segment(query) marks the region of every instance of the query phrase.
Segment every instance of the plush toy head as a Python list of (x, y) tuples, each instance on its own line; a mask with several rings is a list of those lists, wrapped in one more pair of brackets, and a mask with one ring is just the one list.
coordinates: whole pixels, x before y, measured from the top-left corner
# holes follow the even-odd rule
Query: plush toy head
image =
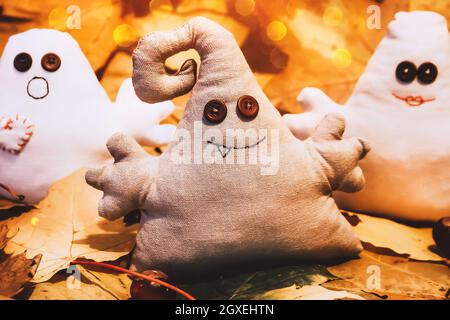
[[(21, 114), (25, 113), (34, 118), (42, 114), (46, 115), (58, 113), (67, 116), (78, 111), (60, 105), (70, 99), (79, 101), (96, 99), (94, 100), (104, 103), (108, 101), (107, 95), (101, 86), (92, 70), (89, 63), (74, 39), (67, 33), (46, 29), (33, 29), (11, 37), (8, 41), (0, 61), (0, 79), (2, 95), (7, 95), (9, 103), (14, 105), (15, 110)], [(80, 104), (77, 109), (87, 109), (89, 105)]]
[[(390, 23), (387, 35), (380, 43), (361, 77), (349, 102), (362, 107), (379, 108), (381, 112), (388, 112), (392, 109), (396, 110), (420, 108), (428, 110), (422, 112), (448, 112), (448, 106), (441, 102), (449, 99), (450, 76), (448, 72), (450, 68), (450, 40), (446, 21), (444, 17), (432, 12), (416, 11), (411, 13), (401, 12), (397, 13), (394, 20)], [(366, 99), (371, 99), (370, 104)]]
[(448, 124), (450, 117), (449, 95), (450, 81), (450, 40), (445, 19), (437, 13), (421, 11), (396, 13), (395, 20), (390, 23), (387, 35), (380, 43), (344, 108), (336, 104), (318, 89), (305, 88), (299, 96), (299, 100), (308, 112), (298, 115), (286, 115), (285, 119), (293, 132), (300, 138), (309, 137), (325, 113), (338, 112), (345, 116), (347, 124), (347, 136), (360, 136), (370, 141), (373, 151), (361, 164), (367, 180), (366, 188), (362, 192), (352, 195), (336, 193), (335, 198), (340, 206), (346, 209), (384, 215), (398, 219), (413, 221), (436, 221), (450, 213), (450, 138), (450, 128)]
[(113, 106), (77, 43), (68, 33), (44, 29), (34, 29), (11, 37), (6, 45), (0, 63), (0, 197), (31, 204), (38, 202), (46, 195), (48, 187), (53, 183), (81, 167), (101, 163), (106, 157), (102, 147), (109, 136), (117, 130), (128, 132), (137, 138), (150, 137), (152, 128), (171, 112), (173, 107), (170, 103), (151, 109), (135, 97), (130, 81), (125, 82), (119, 93), (118, 103)]
[[(141, 271), (151, 268), (161, 269), (165, 272), (179, 272), (213, 268), (223, 268), (229, 264), (290, 259), (329, 258), (358, 255), (361, 246), (351, 227), (341, 215), (330, 195), (333, 190), (356, 191), (362, 189), (365, 180), (357, 163), (368, 151), (366, 143), (358, 139), (340, 141), (344, 128), (343, 119), (337, 116), (327, 117), (318, 129), (314, 138), (305, 143), (294, 138), (283, 123), (280, 115), (261, 90), (232, 35), (220, 26), (204, 18), (190, 19), (183, 27), (173, 31), (152, 33), (141, 40), (133, 56), (134, 68), (133, 80), (138, 96), (150, 103), (174, 97), (192, 90), (192, 94), (177, 132), (178, 140), (171, 143), (165, 153), (159, 158), (147, 156), (131, 138), (120, 134), (113, 136), (107, 145), (115, 160), (115, 164), (87, 172), (87, 182), (105, 193), (99, 205), (100, 214), (109, 219), (116, 219), (136, 208), (143, 210), (141, 225), (133, 258), (133, 267)], [(188, 61), (175, 76), (165, 75), (163, 63), (168, 56), (193, 47), (199, 52), (201, 59), (199, 78), (196, 83), (195, 63)]]
[[(146, 102), (159, 101), (175, 97), (192, 89), (192, 96), (186, 106), (186, 111), (179, 125), (179, 131), (186, 132), (193, 137), (196, 130), (205, 133), (208, 137), (202, 141), (204, 149), (210, 149), (213, 154), (217, 147), (225, 161), (237, 156), (238, 151), (250, 146), (256, 146), (263, 142), (271, 148), (271, 132), (276, 131), (277, 137), (283, 142), (292, 139), (292, 135), (283, 124), (279, 113), (272, 105), (257, 83), (240, 49), (236, 44), (232, 34), (217, 24), (200, 23), (200, 17), (196, 24), (188, 24), (172, 33), (162, 35), (152, 34), (142, 39), (134, 55), (134, 67), (133, 82), (138, 96)], [(193, 36), (195, 39), (195, 47), (202, 58), (202, 62), (197, 83), (195, 82), (196, 66), (193, 60), (186, 61), (178, 77), (168, 76), (163, 72), (165, 59), (178, 51), (191, 48)], [(220, 166), (211, 166), (208, 170), (222, 170)], [(191, 148), (192, 158), (198, 150)], [(245, 135), (248, 141), (237, 141)], [(175, 48), (171, 46), (174, 41), (178, 44)], [(216, 39), (224, 41), (219, 45)]]

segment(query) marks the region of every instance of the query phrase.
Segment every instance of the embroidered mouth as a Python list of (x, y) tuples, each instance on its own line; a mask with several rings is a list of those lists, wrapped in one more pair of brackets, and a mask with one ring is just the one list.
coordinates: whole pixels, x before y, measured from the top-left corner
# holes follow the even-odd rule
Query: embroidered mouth
[(48, 96), (49, 92), (49, 86), (48, 82), (45, 78), (41, 77), (34, 77), (28, 82), (27, 87), (27, 92), (30, 97), (37, 100), (42, 99), (43, 99)]
[(435, 100), (435, 98), (432, 98), (426, 99), (421, 96), (409, 96), (403, 97), (398, 95), (394, 93), (391, 94), (396, 98), (405, 102), (410, 106), (413, 107), (418, 107), (424, 104), (425, 103), (430, 102)]
[(231, 150), (237, 150), (248, 149), (253, 148), (257, 146), (266, 139), (266, 135), (264, 137), (255, 143), (250, 145), (240, 146), (236, 146), (230, 147), (224, 144), (216, 143), (214, 137), (207, 141), (207, 144), (210, 144), (216, 146), (218, 150), (224, 159), (228, 154), (229, 154)]

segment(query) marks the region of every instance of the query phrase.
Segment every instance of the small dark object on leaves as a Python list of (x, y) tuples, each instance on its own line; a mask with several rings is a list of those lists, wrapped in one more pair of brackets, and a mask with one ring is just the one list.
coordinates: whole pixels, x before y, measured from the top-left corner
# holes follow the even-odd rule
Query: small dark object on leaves
[[(149, 282), (149, 281), (141, 279), (134, 279), (131, 286), (130, 290), (131, 296), (133, 300), (176, 300), (176, 294), (172, 291), (158, 284)], [(145, 275), (154, 277), (156, 279), (167, 280), (168, 276), (160, 271), (149, 270), (144, 272)]]
[(444, 217), (434, 224), (433, 229), (433, 238), (442, 254), (448, 258), (450, 258), (450, 217)]

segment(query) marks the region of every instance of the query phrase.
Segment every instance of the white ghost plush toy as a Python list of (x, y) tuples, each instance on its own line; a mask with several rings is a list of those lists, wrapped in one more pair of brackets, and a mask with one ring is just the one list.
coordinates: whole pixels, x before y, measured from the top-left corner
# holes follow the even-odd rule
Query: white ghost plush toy
[(49, 186), (57, 180), (62, 178), (81, 167), (100, 164), (108, 157), (103, 147), (109, 136), (117, 131), (127, 132), (145, 145), (156, 145), (168, 143), (176, 127), (169, 125), (158, 126), (160, 121), (170, 115), (174, 107), (171, 101), (152, 105), (141, 102), (136, 96), (130, 78), (122, 84), (115, 103), (111, 102), (96, 77), (88, 61), (73, 38), (67, 33), (44, 29), (33, 29), (10, 38), (0, 60), (0, 197), (30, 204), (35, 204), (46, 196)]
[(366, 139), (371, 143), (372, 151), (361, 164), (366, 178), (366, 185), (363, 191), (352, 195), (336, 192), (335, 197), (341, 208), (357, 211), (379, 214), (403, 220), (414, 221), (435, 221), (450, 214), (450, 39), (445, 18), (434, 12), (417, 11), (408, 13), (402, 12), (396, 14), (395, 19), (389, 24), (388, 33), (379, 45), (358, 82), (351, 97), (344, 106), (337, 105), (318, 89), (305, 88), (298, 97), (299, 102), (304, 106), (306, 113), (295, 115), (285, 115), (284, 119), (292, 131), (298, 138), (303, 139), (309, 136), (324, 114), (331, 112), (339, 112), (344, 115), (347, 123), (346, 136), (358, 136)]

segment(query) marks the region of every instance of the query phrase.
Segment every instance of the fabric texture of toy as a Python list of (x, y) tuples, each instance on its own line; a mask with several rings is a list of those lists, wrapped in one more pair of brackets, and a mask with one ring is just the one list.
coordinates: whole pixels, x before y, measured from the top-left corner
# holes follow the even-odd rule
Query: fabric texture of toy
[[(364, 186), (364, 177), (357, 163), (369, 152), (366, 141), (357, 138), (341, 140), (345, 124), (340, 115), (330, 115), (323, 120), (311, 139), (305, 142), (296, 139), (283, 122), (280, 114), (261, 90), (232, 34), (219, 25), (205, 18), (196, 17), (174, 31), (153, 33), (141, 39), (133, 57), (134, 68), (133, 81), (137, 95), (146, 102), (156, 102), (172, 98), (192, 90), (192, 94), (176, 133), (176, 138), (160, 157), (149, 156), (127, 135), (115, 134), (106, 145), (115, 159), (114, 164), (87, 172), (86, 179), (89, 184), (105, 193), (99, 205), (100, 215), (108, 219), (116, 219), (137, 208), (143, 210), (142, 218), (132, 262), (133, 268), (140, 271), (155, 268), (168, 273), (221, 268), (231, 264), (290, 259), (320, 259), (357, 256), (362, 248), (359, 240), (349, 224), (341, 214), (331, 196), (332, 190), (357, 191)], [(195, 47), (201, 58), (200, 73), (197, 81), (195, 61), (188, 60), (177, 75), (164, 74), (164, 61), (173, 54)], [(251, 155), (259, 155), (268, 150), (271, 155), (250, 163)], [(246, 154), (246, 161), (239, 161), (239, 154)], [(243, 132), (248, 133), (244, 139), (240, 136)]]
[(357, 211), (384, 215), (402, 220), (415, 221), (435, 221), (450, 214), (450, 129), (448, 123), (450, 116), (449, 100), (450, 78), (448, 74), (450, 67), (450, 40), (445, 18), (434, 12), (417, 11), (409, 13), (399, 12), (390, 24), (387, 36), (382, 40), (357, 84), (352, 95), (344, 107), (336, 104), (318, 89), (306, 88), (301, 92), (298, 99), (305, 108), (306, 113), (295, 115), (285, 115), (284, 119), (294, 134), (301, 139), (309, 137), (325, 113), (338, 112), (345, 117), (347, 124), (346, 137), (360, 136), (370, 141), (373, 151), (361, 164), (367, 180), (366, 187), (362, 192), (350, 195), (337, 192), (334, 197), (341, 208)]
[(0, 197), (33, 205), (46, 197), (49, 185), (82, 167), (100, 165), (109, 158), (103, 147), (109, 137), (116, 131), (127, 132), (145, 145), (157, 145), (167, 143), (171, 138), (175, 130), (175, 126), (167, 125), (159, 126), (160, 121), (172, 113), (174, 106), (170, 101), (153, 106), (144, 103), (136, 97), (131, 80), (127, 80), (122, 84), (115, 103), (111, 102), (96, 77), (94, 72), (74, 39), (67, 33), (44, 29), (34, 29), (9, 38), (0, 61)]

